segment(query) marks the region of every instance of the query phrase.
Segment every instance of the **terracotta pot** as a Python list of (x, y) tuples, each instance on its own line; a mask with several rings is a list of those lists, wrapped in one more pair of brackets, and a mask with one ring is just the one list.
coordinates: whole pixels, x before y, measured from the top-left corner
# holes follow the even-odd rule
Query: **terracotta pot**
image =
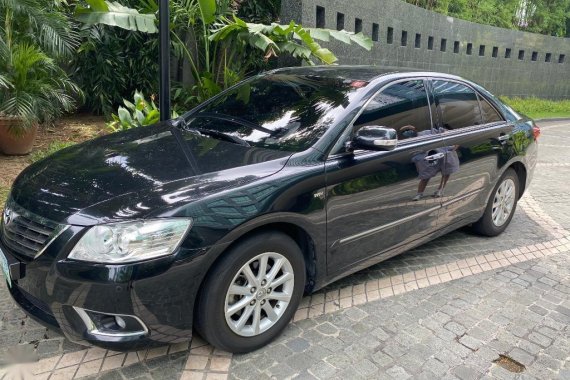
[(1, 152), (7, 155), (25, 155), (30, 153), (32, 149), (37, 133), (38, 127), (36, 123), (31, 127), (26, 129), (23, 134), (15, 135), (9, 131), (11, 126), (20, 126), (22, 122), (19, 118), (0, 117), (0, 152)]

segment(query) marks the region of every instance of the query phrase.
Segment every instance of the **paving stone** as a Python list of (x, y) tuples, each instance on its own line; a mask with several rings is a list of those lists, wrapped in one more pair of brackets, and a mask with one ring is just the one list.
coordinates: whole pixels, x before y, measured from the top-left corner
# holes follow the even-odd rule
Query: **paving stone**
[(523, 350), (519, 348), (515, 348), (509, 352), (509, 357), (510, 357), (515, 360), (526, 366), (528, 366), (535, 360), (535, 356), (534, 356)]
[(477, 351), (482, 345), (483, 343), (479, 340), (469, 335), (465, 335), (459, 339), (459, 342), (466, 347), (473, 351)]
[(396, 366), (394, 366), (386, 370), (386, 374), (395, 379), (400, 379), (404, 380), (409, 378), (412, 376), (406, 372), (402, 367)]
[(355, 365), (357, 372), (364, 377), (371, 378), (372, 378), (374, 373), (378, 370), (378, 367), (368, 359), (364, 359), (359, 361), (355, 364)]
[(473, 380), (478, 379), (482, 377), (482, 374), (478, 372), (478, 371), (471, 367), (463, 365), (462, 365), (453, 369), (453, 373), (459, 378), (462, 380)]
[(287, 345), (292, 351), (296, 352), (300, 352), (304, 351), (311, 346), (310, 345), (310, 344), (306, 339), (302, 338), (296, 338), (286, 343), (288, 344)]
[(548, 337), (536, 332), (533, 332), (528, 335), (527, 339), (530, 341), (535, 343), (543, 347), (547, 347), (551, 345), (552, 343), (552, 339), (548, 338)]

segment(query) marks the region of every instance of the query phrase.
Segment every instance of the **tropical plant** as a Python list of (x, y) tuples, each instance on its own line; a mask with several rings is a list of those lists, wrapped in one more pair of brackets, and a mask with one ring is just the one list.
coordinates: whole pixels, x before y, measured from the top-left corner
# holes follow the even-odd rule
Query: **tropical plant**
[(74, 109), (76, 101), (74, 96), (81, 96), (82, 92), (68, 77), (64, 70), (59, 67), (55, 61), (42, 51), (39, 47), (26, 42), (15, 44), (7, 44), (5, 40), (0, 37), (0, 81), (5, 88), (0, 92), (0, 115), (18, 118), (22, 123), (11, 126), (11, 132), (16, 135), (22, 133), (26, 128), (38, 123), (51, 122), (65, 112), (69, 112)]
[(147, 33), (155, 33), (158, 31), (155, 23), (156, 19), (154, 14), (141, 14), (135, 9), (124, 6), (118, 3), (104, 0), (85, 0), (83, 4), (81, 3), (76, 6), (74, 15), (77, 20), (87, 24), (105, 24), (111, 26), (117, 26), (124, 29), (134, 31), (139, 31)]
[[(190, 68), (191, 78), (175, 92), (175, 99), (184, 101), (188, 106), (201, 102), (234, 84), (259, 67), (259, 61), (266, 62), (281, 54), (290, 55), (310, 63), (320, 63), (331, 64), (337, 61), (336, 56), (329, 50), (320, 46), (317, 40), (328, 41), (332, 38), (345, 43), (355, 43), (369, 50), (373, 42), (366, 36), (345, 31), (305, 28), (292, 22), (288, 25), (247, 23), (235, 16), (235, 3), (230, 0), (172, 0), (171, 5), (172, 22), (170, 26), (174, 52), (180, 68), (187, 64)], [(89, 23), (106, 23), (103, 12), (96, 12), (94, 6), (83, 9), (83, 14), (90, 13)], [(144, 0), (145, 12), (155, 13), (158, 8), (155, 0)], [(137, 23), (127, 26), (140, 30)], [(90, 3), (103, 0), (84, 0)], [(126, 26), (116, 23), (120, 27)]]
[(134, 95), (134, 102), (123, 100), (125, 107), (120, 106), (118, 109), (118, 114), (113, 114), (111, 122), (107, 123), (107, 128), (112, 132), (122, 131), (137, 127), (151, 125), (157, 123), (160, 118), (160, 113), (154, 102), (154, 96), (151, 96), (150, 102), (145, 99), (144, 95), (137, 90)]
[(332, 64), (338, 61), (337, 57), (328, 49), (321, 47), (316, 40), (329, 42), (332, 38), (347, 44), (355, 43), (367, 50), (372, 48), (372, 40), (361, 33), (356, 33), (318, 28), (306, 28), (291, 21), (290, 25), (280, 25), (276, 23), (268, 25), (248, 23), (234, 16), (232, 20), (226, 18), (222, 19), (223, 24), (218, 24), (214, 32), (209, 38), (213, 41), (217, 41), (232, 45), (242, 46), (246, 44), (261, 50), (267, 59), (285, 53), (303, 60), (309, 64), (319, 63)]
[(77, 36), (69, 19), (55, 8), (56, 3), (37, 0), (0, 0), (0, 17), (3, 22), (0, 32), (0, 88), (0, 118), (13, 120), (6, 125), (10, 134), (15, 136), (24, 135), (29, 126), (52, 121), (63, 113), (74, 109), (76, 98), (81, 98), (81, 90), (69, 79), (67, 74), (57, 63), (55, 59), (71, 53), (78, 43)]
[(154, 35), (114, 28), (104, 25), (96, 25), (83, 29), (83, 41), (72, 58), (70, 66), (71, 76), (81, 88), (89, 89), (85, 97), (85, 109), (93, 113), (109, 115), (121, 104), (124, 98), (131, 98), (135, 90), (139, 89), (147, 93), (154, 91), (158, 88), (158, 77), (159, 65), (157, 41)]
[(135, 9), (124, 6), (116, 2), (101, 0), (85, 0), (86, 5), (79, 4), (75, 9), (75, 18), (80, 21), (86, 24), (103, 24), (113, 26), (117, 26), (124, 29), (148, 33), (156, 33), (158, 30), (155, 23), (157, 18), (152, 14), (142, 14)]
[[(190, 15), (186, 20), (186, 27), (174, 31), (175, 51), (179, 52), (189, 62), (195, 83), (195, 92), (198, 102), (212, 96), (247, 75), (254, 62), (261, 60), (266, 61), (283, 53), (302, 59), (309, 63), (316, 62), (328, 64), (338, 61), (331, 51), (320, 46), (315, 40), (328, 41), (331, 37), (346, 43), (355, 42), (370, 51), (373, 42), (361, 33), (357, 34), (345, 31), (305, 28), (293, 22), (286, 26), (276, 24), (266, 25), (245, 22), (234, 15), (234, 11), (227, 0), (183, 0), (180, 7), (174, 7), (174, 16), (181, 14)], [(180, 35), (194, 36), (195, 48), (190, 50)]]
[(47, 54), (53, 57), (57, 56), (70, 55), (79, 44), (79, 37), (69, 18), (62, 12), (57, 9), (57, 2), (41, 0), (0, 0), (0, 18), (5, 24), (1, 31), (4, 35), (4, 41), (9, 46), (15, 41), (24, 42), (38, 46)]

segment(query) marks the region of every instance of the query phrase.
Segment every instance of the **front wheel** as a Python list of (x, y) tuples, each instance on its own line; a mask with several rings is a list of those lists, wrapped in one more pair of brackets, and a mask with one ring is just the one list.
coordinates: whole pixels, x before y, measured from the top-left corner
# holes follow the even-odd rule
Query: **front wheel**
[(478, 233), (487, 236), (496, 236), (502, 233), (510, 223), (515, 212), (518, 199), (519, 189), (519, 181), (516, 172), (512, 169), (508, 169), (501, 178), (492, 193), (484, 214), (473, 226), (473, 230)]
[(276, 232), (270, 232), (252, 236), (232, 247), (209, 273), (204, 283), (196, 305), (196, 329), (209, 342), (220, 349), (236, 353), (248, 352), (264, 346), (272, 340), (284, 329), (295, 313), (303, 293), (305, 282), (305, 268), (303, 255), (298, 245), (289, 236)]

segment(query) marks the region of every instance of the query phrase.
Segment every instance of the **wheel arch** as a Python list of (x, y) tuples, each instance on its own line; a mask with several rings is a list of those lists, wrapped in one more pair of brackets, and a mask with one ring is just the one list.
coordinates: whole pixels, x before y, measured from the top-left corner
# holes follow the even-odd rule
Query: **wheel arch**
[[(317, 284), (317, 276), (319, 272), (318, 248), (313, 237), (306, 227), (297, 222), (290, 220), (275, 220), (278, 218), (271, 218), (274, 220), (253, 221), (244, 226), (229, 233), (218, 246), (223, 248), (210, 253), (214, 254), (198, 289), (199, 294), (209, 273), (225, 256), (235, 245), (252, 236), (258, 234), (265, 232), (274, 231), (280, 232), (288, 236), (298, 244), (304, 258), (306, 270), (305, 292), (310, 294)], [(321, 267), (324, 267), (324, 263)]]
[(526, 189), (527, 175), (527, 170), (524, 164), (520, 161), (515, 161), (507, 168), (512, 168), (515, 172), (516, 173), (519, 180), (519, 191), (518, 198), (520, 199), (524, 193)]

